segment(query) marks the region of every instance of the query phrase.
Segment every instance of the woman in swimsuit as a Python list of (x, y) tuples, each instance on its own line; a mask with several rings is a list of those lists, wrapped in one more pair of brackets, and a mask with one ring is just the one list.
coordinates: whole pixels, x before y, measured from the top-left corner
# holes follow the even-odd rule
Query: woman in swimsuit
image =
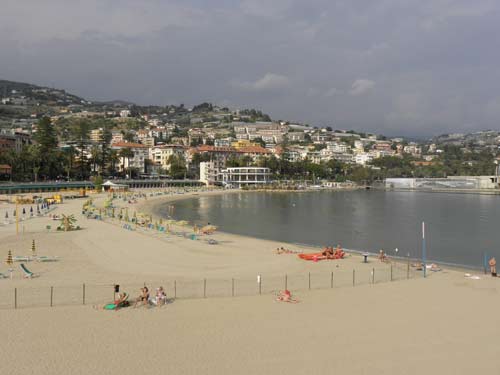
[(140, 295), (136, 300), (134, 307), (138, 307), (136, 306), (140, 303), (143, 305), (147, 305), (149, 298), (149, 291), (147, 287), (145, 285), (144, 287), (139, 290), (141, 290), (141, 294)]

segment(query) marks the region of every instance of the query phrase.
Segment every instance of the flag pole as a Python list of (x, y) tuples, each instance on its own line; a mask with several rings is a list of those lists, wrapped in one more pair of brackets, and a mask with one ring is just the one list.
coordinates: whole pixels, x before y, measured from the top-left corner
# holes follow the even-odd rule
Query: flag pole
[(426, 250), (425, 231), (425, 222), (422, 222), (422, 259), (423, 269), (423, 273), (424, 279), (426, 276)]
[(16, 235), (20, 234), (19, 233), (19, 214), (18, 201), (16, 197)]

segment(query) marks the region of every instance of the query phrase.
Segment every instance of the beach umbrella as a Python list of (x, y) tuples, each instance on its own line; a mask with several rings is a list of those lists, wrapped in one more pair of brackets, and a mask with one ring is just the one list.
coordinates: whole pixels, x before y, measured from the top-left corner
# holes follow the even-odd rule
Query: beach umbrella
[(23, 208), (22, 214), (25, 215), (26, 213), (26, 211), (24, 207)]
[(8, 254), (6, 261), (7, 265), (12, 266), (13, 262), (13, 259), (11, 249), (10, 251), (9, 249)]
[(40, 206), (41, 205), (37, 204), (37, 212), (40, 212)]
[(35, 241), (33, 238), (32, 242), (32, 246), (31, 248), (33, 257), (36, 257), (36, 248)]
[(16, 210), (14, 210), (13, 213), (13, 217), (17, 216), (16, 215)]
[(115, 218), (115, 209), (113, 206), (112, 211), (112, 218)]
[(9, 217), (7, 210), (5, 213), (5, 219), (8, 219)]
[(125, 217), (125, 221), (128, 222), (129, 222), (129, 220), (128, 207), (126, 210)]
[(30, 210), (30, 216), (33, 216), (33, 208), (31, 205)]

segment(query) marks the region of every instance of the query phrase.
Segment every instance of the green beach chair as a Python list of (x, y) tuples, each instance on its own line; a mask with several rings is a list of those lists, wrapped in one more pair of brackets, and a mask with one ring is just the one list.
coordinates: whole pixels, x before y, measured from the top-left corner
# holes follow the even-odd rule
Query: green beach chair
[(24, 277), (27, 278), (32, 278), (36, 275), (34, 273), (28, 270), (24, 264), (25, 263), (21, 263), (20, 266), (24, 274)]
[(123, 307), (128, 306), (129, 302), (128, 301), (129, 295), (125, 293), (125, 297), (123, 301), (121, 303), (117, 304), (112, 303), (108, 304), (103, 307), (104, 310), (117, 310)]

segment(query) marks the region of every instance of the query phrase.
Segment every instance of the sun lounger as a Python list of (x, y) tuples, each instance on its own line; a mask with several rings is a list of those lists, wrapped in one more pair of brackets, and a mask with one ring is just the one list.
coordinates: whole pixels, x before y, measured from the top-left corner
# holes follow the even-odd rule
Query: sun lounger
[(24, 277), (27, 278), (32, 278), (36, 275), (33, 272), (29, 271), (23, 263), (21, 263), (20, 266), (22, 270), (24, 273)]
[(39, 256), (35, 258), (38, 262), (54, 262), (59, 260), (59, 257), (55, 256)]
[(29, 256), (13, 256), (13, 261), (18, 262), (29, 262), (31, 260)]

